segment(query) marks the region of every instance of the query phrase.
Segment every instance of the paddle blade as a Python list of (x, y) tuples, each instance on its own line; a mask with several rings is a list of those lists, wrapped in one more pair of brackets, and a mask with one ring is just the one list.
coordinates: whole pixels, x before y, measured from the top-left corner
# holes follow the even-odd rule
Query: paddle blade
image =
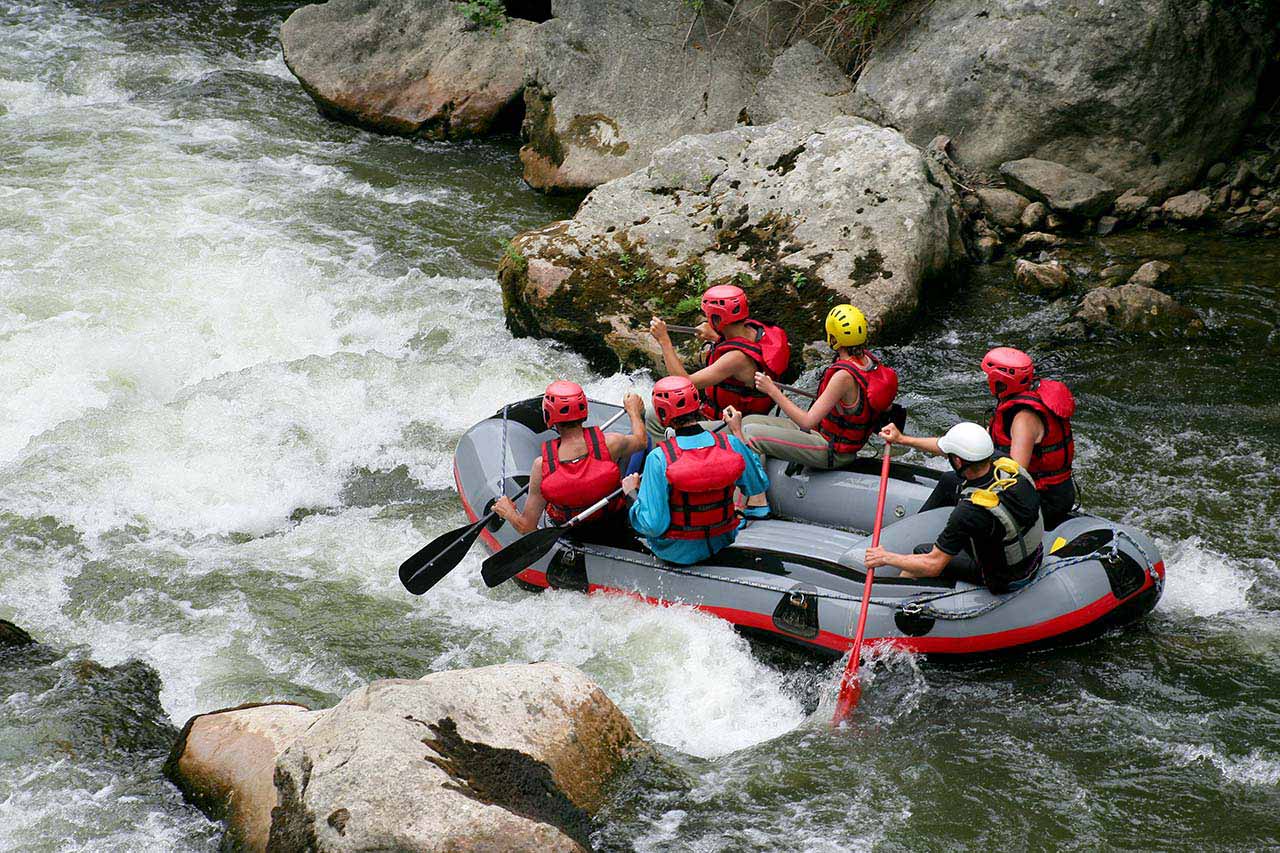
[(491, 588), (497, 586), (513, 577), (540, 559), (550, 550), (566, 531), (564, 527), (549, 527), (532, 532), (487, 558), (482, 565), (482, 577), (486, 585)]
[(451, 531), (438, 537), (403, 562), (399, 569), (399, 578), (403, 586), (413, 595), (422, 595), (460, 563), (478, 537), (483, 526), (481, 521)]
[(855, 650), (852, 654), (842, 676), (838, 691), (836, 706), (832, 721), (832, 726), (837, 727), (848, 718), (860, 700), (861, 692), (861, 684), (858, 670), (859, 668), (860, 650)]

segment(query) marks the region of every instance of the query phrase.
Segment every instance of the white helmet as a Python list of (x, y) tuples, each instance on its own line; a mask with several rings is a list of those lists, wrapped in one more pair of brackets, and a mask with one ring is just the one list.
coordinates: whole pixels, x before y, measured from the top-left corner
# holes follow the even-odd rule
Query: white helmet
[(970, 422), (961, 422), (949, 429), (945, 435), (938, 439), (939, 448), (945, 453), (955, 455), (967, 462), (980, 462), (990, 459), (995, 453), (993, 442), (987, 431), (978, 424)]

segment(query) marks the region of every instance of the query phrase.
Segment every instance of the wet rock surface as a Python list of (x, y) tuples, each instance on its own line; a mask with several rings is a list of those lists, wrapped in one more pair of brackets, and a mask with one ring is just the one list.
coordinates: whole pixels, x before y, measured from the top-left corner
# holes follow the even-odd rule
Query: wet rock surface
[(600, 370), (653, 365), (659, 351), (642, 328), (653, 314), (686, 322), (695, 316), (698, 295), (710, 284), (733, 282), (747, 289), (755, 316), (784, 325), (797, 348), (822, 336), (821, 323), (832, 302), (853, 301), (865, 310), (876, 330), (908, 319), (915, 309), (922, 289), (965, 258), (953, 196), (945, 173), (894, 130), (844, 117), (814, 129), (790, 121), (683, 138), (657, 152), (647, 168), (594, 190), (573, 218), (517, 236), (499, 270), (509, 327), (518, 335), (554, 337), (585, 353)]
[(1204, 323), (1197, 313), (1183, 306), (1166, 294), (1141, 284), (1129, 283), (1113, 288), (1100, 288), (1089, 292), (1072, 318), (1088, 329), (1132, 333), (1157, 333), (1196, 336), (1205, 331)]
[(521, 96), (527, 74), (526, 60), (537, 26), (531, 21), (512, 19), (499, 28), (475, 25), (452, 0), (331, 0), (297, 9), (281, 26), (280, 36), (285, 62), (326, 115), (373, 130), (432, 138), (461, 138), (489, 133)]
[(1080, 172), (1055, 162), (1033, 158), (1025, 158), (1000, 165), (1000, 173), (1011, 186), (1029, 198), (1044, 202), (1052, 211), (1078, 217), (1091, 217), (1103, 213), (1118, 194), (1109, 184), (1091, 175)]
[(194, 717), (175, 746), (166, 769), (192, 801), (228, 823), (229, 839), (247, 849), (282, 851), (395, 849), (400, 851), (515, 850), (582, 851), (590, 846), (591, 816), (603, 804), (607, 785), (625, 764), (647, 752), (629, 721), (596, 685), (574, 668), (542, 662), (435, 673), (418, 680), (398, 679), (374, 682), (349, 694), (336, 707), (316, 712), (289, 705), (252, 706)]
[(952, 135), (959, 160), (969, 167), (992, 172), (1002, 162), (1028, 157), (1055, 161), (1095, 175), (1120, 188), (1133, 187), (1161, 196), (1187, 188), (1204, 169), (1235, 146), (1248, 122), (1268, 54), (1264, 34), (1238, 6), (1186, 0), (1137, 0), (1121, 3), (1075, 2), (1029, 3), (1022, 0), (952, 0), (907, 9), (920, 17), (877, 46), (859, 80), (858, 88), (885, 109), (893, 123), (921, 146), (938, 134)]

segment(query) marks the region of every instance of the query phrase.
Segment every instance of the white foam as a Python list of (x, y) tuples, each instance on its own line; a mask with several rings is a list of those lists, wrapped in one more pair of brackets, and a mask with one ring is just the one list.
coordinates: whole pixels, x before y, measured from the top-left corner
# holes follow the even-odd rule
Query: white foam
[(1226, 757), (1211, 745), (1171, 744), (1167, 748), (1178, 766), (1188, 766), (1203, 761), (1216, 768), (1227, 780), (1243, 785), (1266, 787), (1280, 787), (1280, 759), (1263, 753), (1262, 749), (1254, 749), (1246, 756)]
[(1159, 607), (1163, 609), (1183, 612), (1205, 617), (1249, 609), (1248, 594), (1257, 578), (1245, 571), (1236, 561), (1204, 545), (1200, 538), (1194, 536), (1176, 543), (1160, 542), (1160, 548), (1165, 557), (1166, 585)]

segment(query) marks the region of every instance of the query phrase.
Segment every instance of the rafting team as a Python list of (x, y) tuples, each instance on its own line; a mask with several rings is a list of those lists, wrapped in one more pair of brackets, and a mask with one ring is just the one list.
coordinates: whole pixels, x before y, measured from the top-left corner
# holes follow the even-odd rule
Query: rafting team
[[(649, 416), (639, 395), (627, 394), (622, 402), (631, 424), (630, 434), (609, 434), (585, 425), (589, 403), (581, 386), (561, 379), (547, 387), (542, 404), (545, 423), (559, 435), (545, 443), (531, 467), (529, 493), (522, 511), (504, 496), (493, 509), (523, 535), (536, 528), (544, 511), (553, 524), (561, 525), (612, 493), (622, 492), (589, 520), (592, 527), (607, 532), (629, 524), (658, 558), (685, 566), (703, 561), (733, 542), (740, 528), (769, 514), (765, 456), (831, 470), (849, 465), (874, 432), (887, 442), (946, 457), (951, 466), (921, 509), (954, 508), (937, 540), (906, 555), (869, 547), (865, 561), (868, 570), (891, 565), (908, 577), (943, 577), (984, 584), (998, 594), (1028, 584), (1041, 565), (1043, 533), (1065, 520), (1077, 501), (1072, 475), (1074, 446), (1070, 422), (1075, 403), (1064, 383), (1038, 378), (1028, 354), (1005, 346), (991, 350), (980, 363), (996, 402), (988, 427), (962, 421), (939, 438), (907, 436), (889, 419), (898, 388), (897, 374), (867, 349), (868, 327), (864, 314), (852, 305), (837, 305), (824, 324), (834, 356), (807, 411), (791, 401), (777, 384), (789, 365), (790, 345), (783, 329), (751, 319), (746, 292), (734, 285), (717, 285), (706, 290), (700, 304), (706, 320), (697, 330), (706, 343), (705, 366), (690, 375), (672, 344), (665, 322), (655, 318), (650, 325), (669, 375), (655, 383)], [(782, 417), (767, 414), (776, 406)]]

